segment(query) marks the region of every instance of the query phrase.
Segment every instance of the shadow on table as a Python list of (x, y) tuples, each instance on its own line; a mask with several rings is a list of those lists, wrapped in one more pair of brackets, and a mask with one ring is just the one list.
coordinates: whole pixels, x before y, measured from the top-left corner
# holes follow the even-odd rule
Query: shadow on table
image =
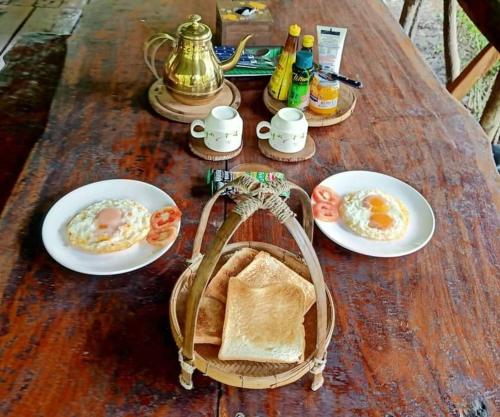
[(66, 40), (67, 36), (35, 32), (23, 35), (16, 44), (4, 57), (6, 65), (0, 72), (0, 133), (1, 142), (0, 147), (0, 209), (3, 207), (33, 146), (44, 131), (53, 97), (64, 65), (66, 53)]

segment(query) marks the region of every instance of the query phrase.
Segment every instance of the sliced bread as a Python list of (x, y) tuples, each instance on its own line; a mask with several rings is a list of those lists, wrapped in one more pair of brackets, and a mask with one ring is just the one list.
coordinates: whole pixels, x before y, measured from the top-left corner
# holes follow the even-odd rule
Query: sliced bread
[(209, 344), (220, 345), (221, 343), (222, 333), (224, 320), (225, 304), (211, 297), (203, 296), (200, 303), (194, 340), (194, 344)]
[(316, 301), (315, 289), (313, 284), (302, 277), (287, 266), (266, 252), (262, 251), (256, 255), (251, 263), (235, 277), (253, 287), (263, 287), (277, 283), (288, 283), (296, 286), (303, 291), (305, 298), (305, 306), (304, 315)]
[(257, 250), (250, 248), (244, 248), (234, 252), (231, 256), (211, 280), (206, 288), (205, 295), (216, 299), (224, 303), (226, 302), (227, 288), (230, 277), (235, 276), (251, 263), (254, 258), (258, 254)]
[(244, 360), (261, 362), (284, 363), (294, 363), (303, 361), (305, 345), (305, 333), (303, 325), (305, 298), (303, 290), (288, 282), (273, 284), (263, 287), (253, 287), (234, 276), (229, 282), (222, 341), (218, 356), (222, 360)]
[(200, 303), (197, 322), (197, 326), (195, 334), (194, 343), (199, 344), (209, 344), (220, 345), (223, 330), (224, 316), (228, 282), (231, 276), (237, 274), (249, 264), (253, 259), (257, 255), (258, 251), (250, 248), (244, 248), (233, 253), (220, 269), (209, 283)]

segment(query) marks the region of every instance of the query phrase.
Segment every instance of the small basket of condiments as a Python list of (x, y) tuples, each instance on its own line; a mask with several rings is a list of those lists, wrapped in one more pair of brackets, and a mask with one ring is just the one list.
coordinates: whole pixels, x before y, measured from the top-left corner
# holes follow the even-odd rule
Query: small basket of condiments
[[(170, 303), (170, 320), (173, 336), (178, 347), (181, 368), (180, 383), (189, 390), (193, 387), (192, 374), (197, 369), (205, 375), (225, 384), (246, 388), (273, 388), (294, 382), (310, 371), (312, 375), (312, 390), (322, 387), (327, 348), (334, 328), (334, 309), (331, 295), (324, 282), (320, 264), (312, 245), (313, 223), (310, 200), (306, 192), (294, 184), (274, 175), (259, 176), (241, 175), (218, 189), (203, 209), (193, 247), (193, 254), (188, 268), (182, 273), (173, 290)], [(301, 251), (300, 256), (269, 243), (253, 241), (246, 241), (229, 244), (228, 241), (241, 224), (259, 209), (270, 211), (290, 232)], [(238, 202), (209, 244), (205, 254), (201, 254), (202, 243), (211, 210), (217, 198), (229, 192), (238, 196)], [(299, 196), (303, 214), (303, 227), (298, 222), (282, 196), (288, 196), (291, 191)]]
[(277, 113), (281, 108), (288, 107), (298, 108), (303, 111), (310, 127), (331, 125), (341, 122), (351, 115), (356, 102), (356, 97), (353, 88), (362, 88), (362, 83), (339, 74), (340, 65), (347, 29), (324, 26), (317, 26), (318, 47), (318, 63), (314, 63), (313, 49), (315, 40), (313, 35), (304, 35), (302, 39), (302, 48), (298, 51), (301, 31), (300, 25), (294, 24), (289, 27), (288, 36), (277, 65), (263, 96), (266, 107), (273, 113)]

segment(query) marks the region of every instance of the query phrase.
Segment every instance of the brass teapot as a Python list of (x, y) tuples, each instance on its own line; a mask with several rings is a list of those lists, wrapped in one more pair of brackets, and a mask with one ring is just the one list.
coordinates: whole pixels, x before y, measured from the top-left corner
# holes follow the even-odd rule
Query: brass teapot
[[(181, 24), (177, 29), (176, 35), (161, 33), (154, 35), (144, 43), (144, 59), (147, 65), (158, 80), (162, 79), (165, 86), (180, 102), (188, 104), (201, 104), (212, 99), (222, 88), (224, 80), (224, 71), (233, 68), (237, 63), (248, 39), (253, 35), (247, 35), (239, 44), (233, 56), (226, 60), (220, 62), (214, 52), (211, 41), (212, 33), (209, 27), (205, 24), (200, 22), (201, 18), (199, 15), (191, 15), (188, 22)], [(165, 61), (163, 69), (163, 77), (159, 76), (155, 66), (155, 60), (156, 54), (161, 45), (167, 41), (171, 41), (173, 49)]]

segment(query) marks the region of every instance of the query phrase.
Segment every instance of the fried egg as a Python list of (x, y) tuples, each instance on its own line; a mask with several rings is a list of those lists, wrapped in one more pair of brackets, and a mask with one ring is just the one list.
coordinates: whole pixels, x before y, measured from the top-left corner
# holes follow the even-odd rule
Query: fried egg
[(81, 249), (95, 253), (106, 253), (126, 249), (146, 237), (150, 228), (150, 213), (144, 206), (134, 200), (117, 200), (107, 199), (93, 204), (80, 211), (71, 219), (66, 228), (68, 239), (71, 245)]
[(407, 230), (409, 219), (409, 213), (407, 208), (401, 201), (394, 197), (378, 190), (364, 190), (348, 194), (344, 198), (340, 206), (339, 211), (342, 219), (346, 226), (350, 228), (353, 232), (363, 237), (375, 240), (394, 240), (403, 237)]

